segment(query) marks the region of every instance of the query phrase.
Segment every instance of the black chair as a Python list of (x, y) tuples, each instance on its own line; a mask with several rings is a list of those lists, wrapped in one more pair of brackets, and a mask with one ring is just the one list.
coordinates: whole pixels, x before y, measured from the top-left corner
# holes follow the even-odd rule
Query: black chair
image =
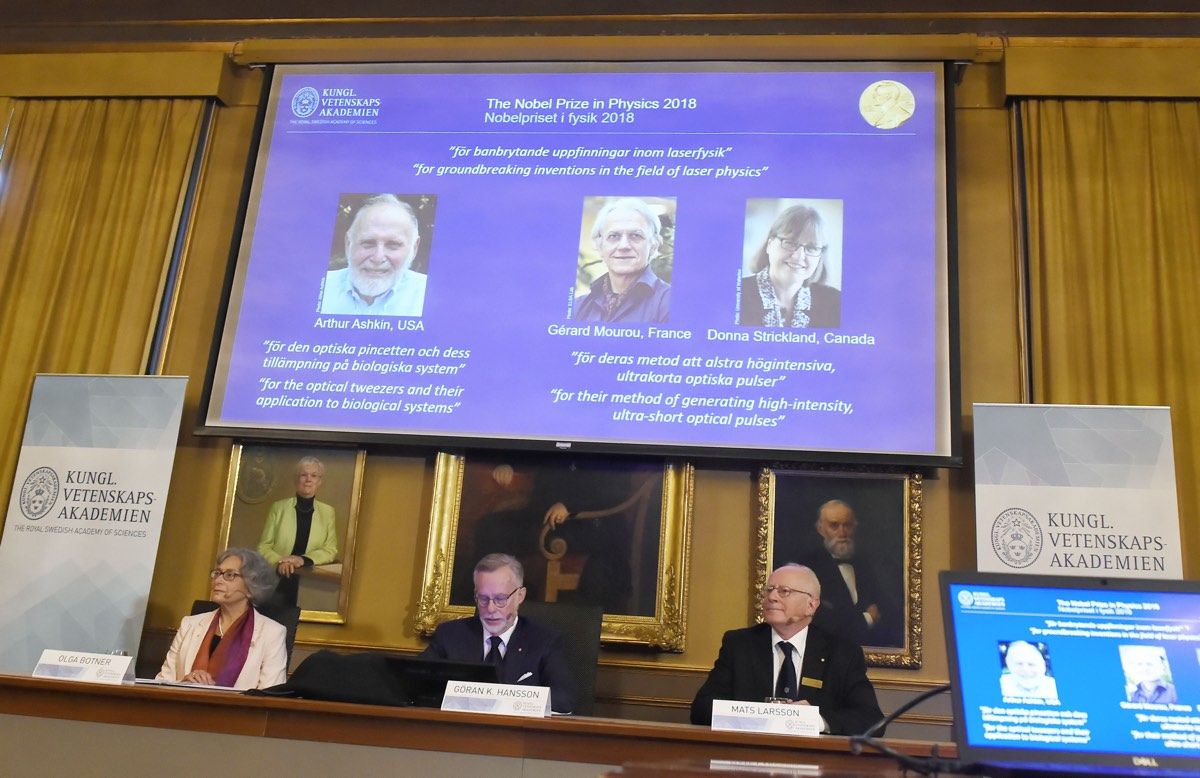
[(577, 697), (573, 712), (577, 715), (591, 715), (594, 709), (595, 697), (595, 684), (603, 610), (601, 606), (526, 601), (520, 607), (520, 616), (527, 616), (534, 621), (554, 629), (561, 634), (564, 642), (564, 652), (576, 683)]
[[(265, 603), (253, 606), (263, 615), (281, 624), (286, 630), (285, 644), (287, 655), (288, 668), (290, 667), (293, 650), (301, 609), (295, 606), (281, 606)], [(216, 610), (217, 604), (207, 600), (195, 600), (192, 607), (191, 616)]]

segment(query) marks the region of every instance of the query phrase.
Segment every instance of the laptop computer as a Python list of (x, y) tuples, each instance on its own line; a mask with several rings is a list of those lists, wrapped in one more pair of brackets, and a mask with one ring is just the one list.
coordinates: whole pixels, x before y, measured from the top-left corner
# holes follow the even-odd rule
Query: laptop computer
[(1200, 774), (1200, 582), (1061, 577), (946, 571), (939, 575), (959, 760), (991, 775), (1090, 772), (1127, 775), (1164, 776)]

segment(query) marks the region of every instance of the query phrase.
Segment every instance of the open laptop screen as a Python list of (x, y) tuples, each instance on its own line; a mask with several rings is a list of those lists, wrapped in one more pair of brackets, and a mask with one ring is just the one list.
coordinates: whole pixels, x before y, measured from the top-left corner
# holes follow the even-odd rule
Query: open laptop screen
[(1200, 769), (1200, 583), (944, 572), (940, 576), (958, 747), (963, 762), (1022, 764), (1146, 772)]

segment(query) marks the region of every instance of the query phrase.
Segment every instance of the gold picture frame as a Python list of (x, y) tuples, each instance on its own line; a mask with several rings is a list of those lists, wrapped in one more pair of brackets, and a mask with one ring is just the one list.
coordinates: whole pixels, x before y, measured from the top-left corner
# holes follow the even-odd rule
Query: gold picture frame
[[(759, 611), (757, 593), (765, 584), (770, 571), (787, 562), (799, 562), (813, 568), (822, 584), (822, 601), (813, 622), (863, 645), (869, 666), (920, 669), (922, 657), (923, 480), (921, 474), (765, 467), (760, 471), (757, 484), (757, 527), (752, 578), (753, 610)], [(852, 600), (847, 581), (852, 576), (840, 571), (816, 525), (823, 506), (831, 500), (849, 507), (856, 514), (858, 528), (851, 566), (860, 596), (857, 603)], [(862, 615), (863, 606), (874, 605), (879, 618), (872, 621)]]
[[(608, 457), (551, 457), (437, 454), (431, 517), (416, 630), (427, 636), (443, 621), (473, 615), (471, 572), (478, 557), (495, 550), (514, 554), (525, 564), (528, 596), (535, 600), (590, 602), (605, 605), (601, 642), (645, 646), (678, 653), (685, 650), (694, 469), (689, 463), (633, 461)], [(577, 509), (556, 531), (543, 523), (542, 494)], [(578, 543), (584, 551), (572, 551), (572, 543)]]
[(236, 546), (258, 549), (266, 520), (272, 505), (295, 496), (294, 474), (298, 459), (315, 456), (325, 467), (325, 476), (316, 496), (317, 500), (332, 507), (337, 538), (337, 554), (333, 562), (304, 568), (298, 575), (295, 596), (301, 610), (300, 621), (343, 625), (347, 620), (350, 588), (354, 569), (355, 543), (366, 454), (365, 450), (330, 447), (235, 443), (232, 450), (219, 538), (220, 549)]

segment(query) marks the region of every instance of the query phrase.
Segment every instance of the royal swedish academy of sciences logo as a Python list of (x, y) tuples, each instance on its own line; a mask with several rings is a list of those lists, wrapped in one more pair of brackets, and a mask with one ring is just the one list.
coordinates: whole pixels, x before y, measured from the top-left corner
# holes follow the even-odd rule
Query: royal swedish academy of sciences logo
[(30, 520), (39, 520), (48, 514), (55, 505), (60, 489), (60, 481), (56, 472), (51, 467), (39, 467), (29, 474), (21, 488), (19, 500), (20, 509), (25, 517)]
[(1043, 542), (1041, 526), (1030, 512), (1020, 508), (1009, 508), (998, 515), (993, 524), (991, 535), (994, 550), (998, 557), (1007, 565), (1014, 568), (1025, 568), (1034, 563), (1040, 555)]
[(320, 96), (317, 90), (312, 87), (303, 87), (296, 92), (291, 101), (291, 109), (294, 115), (299, 118), (307, 118), (317, 111), (320, 105)]

